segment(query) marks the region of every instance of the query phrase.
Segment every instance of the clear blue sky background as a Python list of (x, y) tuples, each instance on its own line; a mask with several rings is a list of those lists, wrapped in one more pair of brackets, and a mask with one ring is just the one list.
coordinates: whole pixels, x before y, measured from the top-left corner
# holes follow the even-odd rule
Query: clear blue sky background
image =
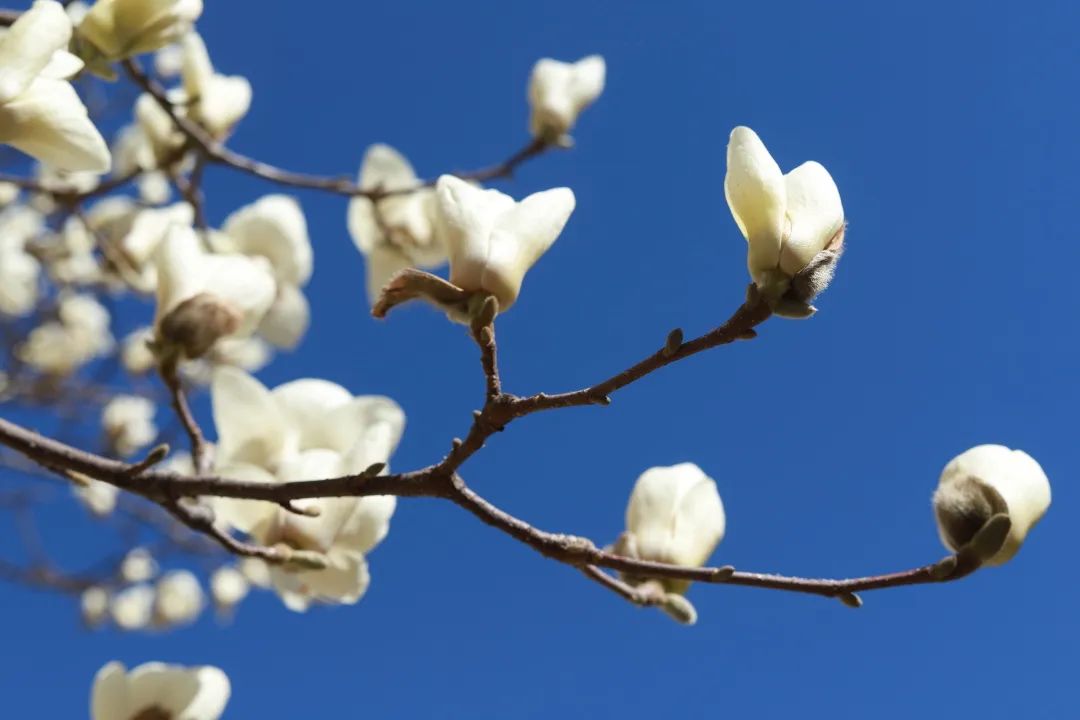
[[(618, 533), (631, 484), (646, 467), (693, 460), (717, 480), (729, 515), (728, 535), (714, 559), (743, 569), (838, 577), (902, 569), (941, 557), (928, 498), (949, 458), (977, 443), (1003, 443), (1029, 451), (1054, 483), (1054, 505), (1014, 562), (956, 584), (867, 593), (860, 611), (823, 599), (741, 588), (695, 587), (689, 593), (702, 618), (693, 629), (631, 606), (439, 501), (402, 501), (387, 541), (370, 557), (373, 585), (359, 605), (294, 615), (265, 592), (247, 601), (229, 628), (206, 618), (190, 629), (154, 636), (83, 632), (69, 600), (5, 586), (0, 680), (7, 717), (82, 717), (93, 673), (107, 660), (212, 663), (228, 671), (235, 691), (226, 718), (877, 717), (1063, 718), (1076, 713), (1080, 590), (1075, 574), (1077, 349), (1077, 143), (1077, 3), (647, 2), (550, 1), (542, 4), (463, 0), (450, 3), (210, 2), (200, 25), (219, 69), (251, 78), (255, 105), (234, 141), (235, 148), (293, 169), (353, 174), (368, 143), (386, 141), (406, 152), (423, 175), (498, 161), (526, 140), (525, 80), (535, 59), (602, 53), (608, 61), (608, 88), (578, 124), (576, 149), (535, 160), (500, 188), (517, 196), (561, 184), (574, 188), (579, 205), (561, 239), (528, 276), (521, 301), (499, 323), (504, 379), (510, 392), (559, 391), (596, 381), (656, 348), (673, 326), (695, 335), (724, 320), (739, 303), (746, 283), (745, 246), (723, 200), (726, 134), (738, 123), (755, 127), (786, 171), (808, 158), (823, 162), (838, 182), (850, 223), (847, 256), (811, 321), (770, 320), (757, 339), (691, 359), (617, 394), (613, 406), (560, 412), (515, 423), (462, 471), (481, 493), (544, 528), (609, 540)], [(377, 324), (366, 315), (362, 262), (346, 232), (342, 198), (301, 193), (316, 250), (311, 333), (299, 352), (282, 356), (260, 376), (269, 384), (313, 375), (398, 399), (410, 419), (394, 468), (413, 469), (439, 458), (466, 428), (483, 390), (475, 349), (458, 327), (421, 308)], [(212, 221), (273, 188), (220, 169), (209, 176)], [(58, 555), (96, 550), (89, 525), (76, 519), (49, 525), (45, 539)]]

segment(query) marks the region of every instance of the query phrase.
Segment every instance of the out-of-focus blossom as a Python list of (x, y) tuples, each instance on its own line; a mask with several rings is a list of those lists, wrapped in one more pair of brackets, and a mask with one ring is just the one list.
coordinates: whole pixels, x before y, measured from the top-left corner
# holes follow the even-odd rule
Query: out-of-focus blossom
[(288, 349), (294, 348), (305, 333), (309, 323), (309, 306), (301, 290), (308, 282), (313, 270), (313, 253), (305, 219), (299, 203), (289, 196), (272, 194), (234, 212), (224, 222), (221, 233), (214, 235), (215, 250), (266, 258), (272, 266), (277, 283), (276, 297), (259, 327), (260, 334), (276, 346)]
[[(420, 188), (408, 193), (394, 194), (376, 201), (359, 195), (349, 202), (348, 228), (354, 242), (366, 258), (368, 300), (374, 303), (381, 289), (394, 274), (407, 267), (433, 268), (447, 261), (446, 250), (436, 232), (434, 188)], [(391, 192), (420, 187), (421, 183), (408, 160), (392, 147), (382, 144), (369, 146), (364, 156), (358, 179), (359, 187), (365, 190)]]
[(203, 356), (219, 339), (230, 336), (245, 337), (254, 332), (274, 301), (276, 294), (276, 283), (269, 263), (263, 258), (254, 258), (239, 254), (211, 254), (204, 249), (201, 241), (192, 228), (173, 224), (155, 255), (158, 278), (157, 282), (156, 339), (165, 353), (176, 352), (189, 359)]
[(107, 664), (96, 674), (91, 694), (91, 720), (219, 720), (227, 704), (231, 690), (228, 677), (220, 669), (211, 666), (185, 667), (154, 662), (141, 665), (128, 672), (123, 664), (115, 661)]
[(155, 412), (154, 403), (145, 397), (128, 395), (116, 395), (104, 407), (102, 413), (102, 424), (110, 447), (116, 453), (124, 457), (131, 456), (148, 445), (156, 438), (158, 430), (153, 420)]
[[(246, 373), (228, 367), (217, 370), (211, 389), (212, 405), (219, 440), (215, 471), (223, 476), (270, 483), (308, 480), (361, 472), (378, 463), (386, 463), (398, 442), (405, 422), (401, 409), (389, 398), (374, 396), (354, 397), (340, 386), (322, 380), (306, 379), (287, 383), (271, 391)], [(387, 535), (396, 498), (381, 497), (298, 500), (297, 505), (319, 510), (317, 517), (301, 516), (270, 503), (214, 498), (214, 506), (218, 519), (266, 546), (280, 545), (291, 549), (300, 563), (269, 568), (274, 587), (290, 609), (303, 611), (314, 601), (354, 604), (367, 588), (369, 581), (365, 555)]]
[(113, 342), (109, 329), (110, 318), (107, 310), (91, 296), (77, 294), (68, 296), (60, 301), (56, 320), (44, 323), (33, 329), (24, 344), (17, 349), (18, 355), (22, 361), (44, 373), (56, 376), (64, 376), (111, 349)]
[(149, 585), (139, 584), (128, 587), (113, 595), (111, 599), (109, 610), (112, 621), (119, 629), (127, 631), (143, 630), (149, 626), (153, 618), (154, 591)]
[(27, 251), (27, 243), (44, 231), (44, 220), (39, 212), (23, 205), (13, 205), (0, 212), (0, 315), (22, 316), (28, 314), (35, 306), (39, 297), (39, 278), (41, 269), (39, 261)]
[(201, 125), (212, 135), (217, 138), (225, 137), (248, 112), (252, 97), (252, 89), (247, 79), (241, 76), (227, 76), (217, 73), (212, 64), (204, 42), (196, 32), (186, 34), (181, 42), (183, 57), (181, 75), (186, 96), (188, 117)]
[(110, 166), (110, 155), (104, 140), (89, 118), (87, 110), (68, 80), (82, 68), (83, 62), (66, 50), (72, 35), (71, 22), (60, 4), (52, 0), (37, 0), (29, 10), (23, 13), (0, 38), (0, 141), (58, 169), (70, 171), (107, 172)]
[(75, 495), (86, 508), (95, 516), (102, 517), (109, 515), (115, 509), (118, 492), (118, 488), (108, 483), (88, 478), (84, 485), (77, 485), (74, 489)]
[(777, 314), (788, 317), (807, 317), (815, 312), (811, 302), (831, 281), (842, 250), (845, 224), (843, 207), (836, 184), (822, 165), (813, 161), (806, 162), (784, 175), (757, 134), (751, 128), (740, 126), (732, 130), (727, 150), (727, 169), (724, 186), (727, 201), (737, 225), (748, 242), (748, 267), (752, 280)]
[(140, 583), (152, 579), (158, 573), (158, 565), (150, 552), (144, 548), (138, 547), (128, 552), (121, 564), (120, 571), (121, 576), (127, 583)]
[(160, 49), (176, 41), (188, 31), (201, 14), (203, 7), (202, 0), (97, 0), (79, 24), (78, 33), (107, 61), (113, 61)]
[(173, 78), (181, 74), (183, 63), (183, 51), (180, 43), (174, 43), (161, 48), (154, 54), (154, 67), (156, 72), (160, 77), (167, 78)]
[(573, 128), (580, 113), (600, 96), (605, 85), (606, 65), (602, 56), (592, 55), (573, 63), (567, 63), (547, 58), (539, 60), (534, 66), (529, 85), (528, 97), (531, 108), (530, 129), (534, 137), (562, 144), (568, 144), (564, 137)]
[(142, 375), (154, 368), (157, 361), (149, 344), (154, 335), (152, 327), (143, 327), (134, 331), (123, 339), (121, 351), (121, 362), (127, 372), (136, 375)]
[(173, 627), (194, 622), (204, 607), (205, 599), (201, 584), (191, 572), (184, 570), (176, 570), (164, 574), (156, 584), (156, 595), (154, 609), (154, 624), (164, 627)]
[(219, 612), (228, 613), (248, 595), (250, 588), (249, 581), (243, 572), (232, 566), (222, 566), (213, 573), (210, 580), (211, 594), (215, 605)]
[(107, 619), (109, 611), (109, 595), (106, 589), (99, 586), (91, 586), (82, 592), (80, 599), (81, 616), (84, 624), (90, 628), (98, 627)]

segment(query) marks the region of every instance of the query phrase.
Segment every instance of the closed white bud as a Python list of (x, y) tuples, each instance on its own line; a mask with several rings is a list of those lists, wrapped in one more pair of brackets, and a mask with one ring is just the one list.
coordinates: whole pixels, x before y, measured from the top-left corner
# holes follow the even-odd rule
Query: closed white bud
[(222, 566), (213, 573), (210, 580), (210, 587), (215, 606), (222, 612), (229, 612), (246, 597), (250, 589), (250, 583), (244, 573), (232, 566)]
[[(703, 566), (723, 537), (726, 523), (724, 508), (715, 482), (693, 463), (683, 463), (674, 466), (651, 468), (639, 477), (634, 487), (626, 513), (627, 545), (633, 548), (638, 559), (692, 567)], [(690, 584), (687, 580), (661, 579), (661, 583), (670, 592), (682, 594)]]
[(109, 594), (105, 589), (99, 586), (91, 586), (82, 592), (80, 598), (81, 614), (84, 624), (88, 627), (93, 628), (102, 624), (109, 614)]
[(111, 600), (109, 611), (113, 622), (119, 629), (129, 631), (139, 630), (147, 628), (152, 620), (154, 600), (154, 591), (150, 586), (143, 584), (137, 584), (129, 587), (114, 595)]
[(468, 292), (492, 294), (498, 299), (500, 311), (506, 311), (517, 299), (525, 274), (557, 239), (575, 207), (575, 196), (569, 188), (557, 188), (533, 194), (518, 202), (497, 190), (483, 190), (453, 176), (443, 175), (437, 182), (438, 219), (449, 254), (450, 282)]
[(140, 396), (118, 395), (110, 400), (104, 407), (102, 413), (102, 424), (111, 449), (116, 453), (124, 457), (131, 456), (152, 442), (157, 435), (158, 430), (153, 421), (155, 410), (154, 403), (148, 399)]
[(154, 620), (156, 625), (169, 627), (188, 624), (196, 620), (204, 605), (204, 593), (197, 579), (191, 572), (184, 570), (167, 572), (156, 583), (156, 596), (154, 608)]
[(970, 542), (992, 516), (1006, 514), (1010, 522), (1009, 532), (999, 550), (984, 561), (984, 565), (1000, 565), (1012, 558), (1020, 548), (1029, 532), (1045, 514), (1051, 502), (1051, 491), (1049, 481), (1039, 464), (1023, 451), (1010, 449), (1004, 446), (987, 444), (974, 447), (951, 460), (943, 471), (933, 498), (933, 506), (942, 542), (952, 551), (958, 551)]
[(530, 129), (533, 136), (551, 142), (558, 142), (574, 125), (580, 113), (601, 95), (605, 83), (606, 67), (604, 59), (598, 55), (592, 55), (573, 63), (562, 62), (547, 58), (539, 60), (534, 66), (529, 85), (528, 97), (531, 108)]
[(96, 51), (109, 62), (160, 49), (174, 42), (189, 31), (202, 12), (203, 6), (202, 0), (96, 0), (79, 25), (78, 30), (79, 35), (89, 41)]
[(127, 583), (140, 583), (151, 579), (157, 574), (158, 570), (157, 564), (150, 552), (143, 548), (135, 548), (128, 552), (121, 564), (120, 571), (121, 576)]
[(790, 317), (805, 317), (813, 313), (812, 300), (830, 281), (842, 248), (845, 220), (839, 192), (829, 173), (817, 162), (806, 162), (785, 175), (755, 132), (741, 125), (732, 131), (727, 148), (727, 169), (724, 186), (727, 203), (740, 230), (748, 242), (748, 268), (753, 281), (778, 314)]

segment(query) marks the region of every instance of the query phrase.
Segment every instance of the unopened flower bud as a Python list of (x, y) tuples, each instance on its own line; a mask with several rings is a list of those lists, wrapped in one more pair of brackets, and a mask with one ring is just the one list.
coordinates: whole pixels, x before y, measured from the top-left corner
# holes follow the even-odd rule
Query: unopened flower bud
[(93, 628), (102, 624), (108, 616), (109, 608), (109, 594), (105, 589), (99, 586), (92, 586), (83, 591), (80, 598), (82, 620), (87, 627)]
[(597, 99), (604, 89), (606, 70), (604, 58), (598, 55), (592, 55), (573, 63), (562, 62), (547, 58), (539, 60), (534, 66), (529, 83), (528, 97), (531, 108), (530, 129), (533, 136), (549, 142), (566, 145), (572, 142), (564, 136), (573, 128), (580, 113)]
[(210, 293), (200, 293), (183, 301), (161, 319), (158, 330), (158, 341), (163, 344), (180, 348), (185, 357), (192, 359), (202, 357), (218, 340), (237, 332), (242, 319), (240, 311), (224, 300)]
[[(1044, 515), (1052, 501), (1049, 481), (1039, 464), (1026, 453), (999, 445), (981, 445), (973, 448), (954, 458), (944, 469), (933, 497), (933, 506), (942, 542), (953, 552), (964, 552), (966, 547), (982, 565), (1000, 565), (1012, 558), (1023, 543), (1028, 533)], [(1007, 516), (1009, 523), (995, 522), (1000, 516)]]

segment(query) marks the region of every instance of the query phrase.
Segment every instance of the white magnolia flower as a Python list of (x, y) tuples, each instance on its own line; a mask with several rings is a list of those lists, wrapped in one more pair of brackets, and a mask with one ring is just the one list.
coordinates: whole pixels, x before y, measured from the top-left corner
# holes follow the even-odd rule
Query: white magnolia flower
[(227, 76), (216, 73), (211, 62), (205, 43), (197, 33), (191, 32), (184, 36), (181, 42), (183, 54), (181, 74), (185, 94), (188, 101), (188, 116), (217, 138), (224, 137), (249, 112), (252, 96), (252, 89), (247, 79), (241, 76)]
[(108, 352), (113, 347), (113, 340), (109, 330), (110, 317), (106, 309), (91, 295), (68, 295), (60, 301), (56, 320), (44, 323), (33, 329), (24, 344), (18, 348), (18, 356), (22, 361), (44, 373), (59, 376), (67, 375), (88, 362)]
[[(693, 463), (683, 463), (668, 467), (653, 467), (639, 477), (634, 487), (626, 513), (626, 553), (640, 559), (692, 567), (703, 566), (723, 537), (726, 523), (725, 513), (715, 482)], [(690, 584), (686, 581), (666, 579), (660, 582), (669, 592), (683, 593)]]
[(525, 273), (546, 251), (560, 234), (575, 206), (574, 193), (568, 188), (557, 188), (533, 194), (518, 202), (497, 190), (483, 190), (453, 176), (443, 175), (437, 182), (439, 222), (449, 255), (451, 283), (466, 291), (490, 293), (498, 299), (500, 312), (507, 310), (517, 299)]
[(153, 420), (156, 409), (154, 403), (145, 397), (129, 395), (116, 395), (104, 407), (102, 413), (102, 422), (110, 447), (118, 454), (124, 457), (131, 456), (151, 443), (157, 436), (158, 430)]
[(547, 58), (539, 60), (533, 68), (529, 86), (528, 97), (531, 108), (530, 129), (533, 136), (555, 143), (572, 129), (580, 113), (597, 99), (604, 89), (606, 70), (605, 60), (600, 55), (591, 55), (573, 63), (562, 62)]
[(205, 598), (202, 588), (194, 574), (186, 570), (179, 570), (166, 573), (156, 583), (156, 596), (154, 610), (154, 623), (159, 626), (171, 627), (188, 624), (197, 619), (205, 604)]
[(18, 184), (10, 182), (0, 182), (0, 208), (5, 207), (16, 201), (21, 193), (21, 188)]
[(183, 51), (180, 43), (173, 43), (162, 48), (155, 53), (154, 60), (154, 67), (156, 72), (160, 77), (167, 78), (172, 78), (181, 74), (183, 62)]
[(125, 257), (139, 270), (152, 260), (155, 253), (164, 240), (170, 229), (175, 225), (190, 226), (194, 219), (194, 210), (191, 205), (185, 202), (180, 202), (167, 207), (143, 209), (135, 214), (129, 230), (120, 241)]
[(999, 445), (981, 445), (970, 449), (950, 461), (943, 471), (932, 501), (942, 542), (952, 551), (958, 551), (971, 540), (993, 515), (1006, 514), (1011, 522), (1009, 533), (1000, 549), (982, 563), (986, 565), (1002, 565), (1016, 554), (1028, 534), (1048, 510), (1051, 500), (1051, 490), (1048, 478), (1036, 460), (1022, 451)]
[(109, 606), (109, 594), (105, 589), (99, 586), (91, 586), (82, 592), (80, 598), (80, 604), (82, 620), (87, 627), (94, 628), (102, 624), (108, 616)]
[(218, 251), (231, 251), (255, 257), (264, 257), (271, 263), (277, 282), (277, 295), (258, 331), (276, 346), (291, 349), (297, 345), (308, 327), (310, 314), (307, 301), (300, 289), (308, 283), (313, 270), (313, 253), (304, 215), (298, 202), (289, 196), (273, 194), (265, 196), (253, 204), (243, 207), (227, 217), (221, 233), (214, 236)]
[(218, 610), (225, 613), (229, 612), (246, 597), (250, 589), (250, 582), (243, 572), (232, 566), (222, 566), (213, 573), (210, 580), (211, 595)]
[[(142, 147), (135, 147), (132, 151), (140, 166), (146, 168), (156, 168), (167, 159), (174, 158), (177, 152), (185, 142), (185, 135), (154, 96), (144, 93), (135, 101), (135, 120), (141, 135)], [(168, 99), (174, 103), (174, 111), (179, 115), (186, 115), (186, 94), (181, 90), (177, 92), (171, 90), (168, 94)], [(130, 142), (135, 143), (140, 141), (136, 135)]]
[(159, 663), (145, 663), (128, 672), (123, 664), (114, 661), (107, 664), (96, 674), (91, 696), (91, 720), (218, 720), (222, 715), (229, 699), (231, 690), (228, 678), (220, 669), (210, 666), (184, 667)]
[(93, 479), (87, 479), (86, 484), (75, 486), (73, 491), (81, 503), (93, 514), (98, 517), (108, 516), (115, 508), (119, 489), (113, 485)]
[(129, 551), (123, 560), (120, 567), (120, 575), (127, 583), (141, 583), (152, 579), (158, 573), (158, 566), (152, 554), (144, 548), (136, 547)]
[[(365, 257), (369, 300), (374, 303), (381, 289), (394, 274), (407, 267), (433, 268), (447, 261), (446, 251), (436, 231), (435, 214), (435, 192), (433, 188), (420, 188), (415, 191), (386, 197), (376, 202), (359, 195), (349, 202), (348, 228), (354, 242)], [(379, 189), (388, 192), (420, 187), (421, 183), (408, 160), (392, 147), (382, 144), (374, 144), (366, 150), (357, 182), (361, 189), (372, 191)]]
[[(394, 401), (380, 396), (353, 396), (345, 389), (328, 381), (309, 379), (293, 381), (271, 391), (246, 373), (228, 367), (217, 370), (211, 389), (213, 413), (218, 434), (217, 472), (224, 476), (270, 483), (308, 480), (360, 473), (376, 463), (386, 463), (399, 441), (405, 416)], [(328, 566), (322, 569), (276, 566), (270, 568), (273, 585), (290, 610), (305, 610), (313, 600), (352, 604), (365, 592), (369, 579), (364, 556), (386, 536), (396, 501), (394, 497), (335, 498), (301, 501), (297, 505), (319, 509), (318, 517), (300, 516), (273, 504), (244, 500), (214, 499), (218, 519), (266, 546), (279, 544), (324, 557)]]
[(727, 171), (724, 184), (726, 199), (737, 225), (748, 242), (748, 268), (753, 281), (780, 315), (805, 317), (813, 312), (810, 302), (830, 281), (842, 247), (845, 223), (839, 191), (826, 169), (815, 161), (806, 162), (784, 175), (756, 133), (749, 128), (740, 126), (732, 130), (727, 150)]
[(86, 285), (105, 280), (103, 269), (94, 253), (97, 243), (95, 237), (81, 218), (73, 216), (67, 219), (55, 241), (49, 245), (46, 263), (50, 276), (60, 283), (70, 285)]
[(127, 372), (136, 375), (145, 374), (155, 367), (156, 360), (149, 344), (154, 336), (153, 329), (149, 327), (142, 327), (132, 332), (122, 340), (121, 355), (121, 362)]
[(39, 297), (40, 262), (26, 250), (27, 244), (45, 230), (44, 219), (38, 211), (23, 205), (13, 205), (0, 212), (0, 315), (23, 316), (31, 312), (35, 306)]
[(89, 118), (87, 110), (68, 80), (82, 68), (83, 62), (66, 50), (71, 37), (71, 23), (62, 6), (53, 0), (37, 0), (31, 8), (22, 14), (0, 38), (0, 141), (58, 169), (106, 173), (110, 165), (109, 152), (104, 140)]
[(157, 273), (157, 304), (155, 322), (157, 338), (167, 353), (175, 351), (188, 358), (196, 358), (205, 354), (217, 340), (229, 336), (247, 336), (254, 332), (273, 302), (276, 294), (276, 285), (272, 271), (265, 259), (236, 254), (212, 254), (207, 252), (193, 228), (173, 224), (155, 254)]
[(272, 585), (272, 580), (268, 566), (265, 561), (258, 558), (242, 558), (239, 562), (239, 568), (241, 573), (251, 585), (261, 589), (269, 589)]
[(150, 586), (142, 584), (137, 584), (124, 589), (112, 597), (109, 610), (113, 622), (120, 630), (131, 631), (146, 629), (150, 624), (153, 616), (154, 592)]
[(97, 0), (78, 26), (78, 33), (89, 42), (108, 62), (160, 49), (174, 42), (189, 31), (202, 12), (203, 6), (202, 0)]

